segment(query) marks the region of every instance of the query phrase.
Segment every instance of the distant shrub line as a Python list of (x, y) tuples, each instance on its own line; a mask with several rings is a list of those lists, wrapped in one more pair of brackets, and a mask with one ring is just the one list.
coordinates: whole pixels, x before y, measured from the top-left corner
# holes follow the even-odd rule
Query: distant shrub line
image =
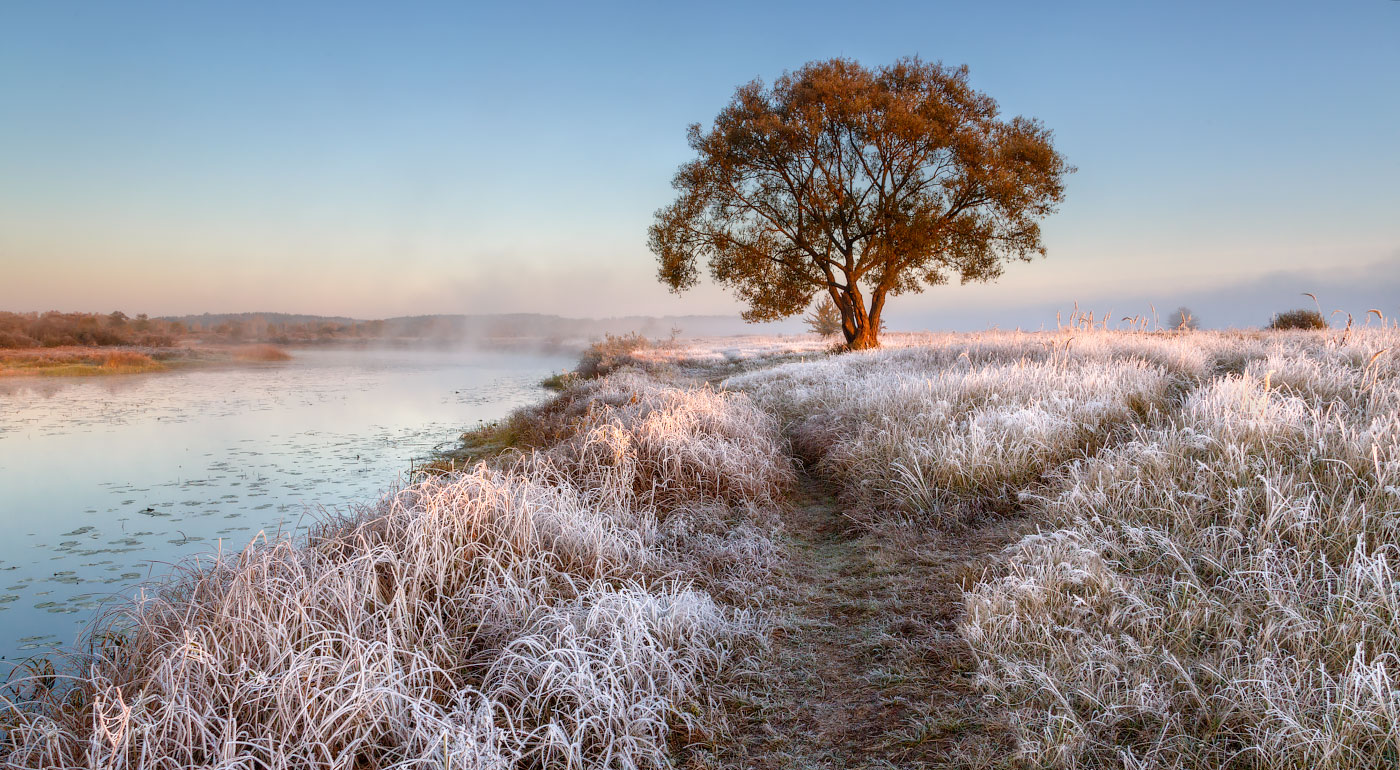
[(41, 347), (86, 346), (102, 347), (119, 346), (170, 347), (186, 331), (183, 325), (148, 318), (143, 315), (133, 319), (119, 312), (109, 314), (48, 312), (44, 313), (22, 313), (0, 312), (0, 349), (15, 349)]

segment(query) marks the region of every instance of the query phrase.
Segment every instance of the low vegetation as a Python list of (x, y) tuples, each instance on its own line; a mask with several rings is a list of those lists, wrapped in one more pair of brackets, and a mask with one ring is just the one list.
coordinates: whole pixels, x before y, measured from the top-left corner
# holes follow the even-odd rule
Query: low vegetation
[(126, 348), (80, 347), (36, 348), (17, 350), (0, 350), (0, 377), (34, 375), (45, 376), (76, 377), (159, 372), (190, 367), (226, 364), (230, 362), (249, 363), (287, 361), (291, 355), (273, 346), (247, 346), (231, 350), (220, 347), (182, 347)]
[(930, 348), (912, 348), (785, 365), (728, 380), (726, 386), (743, 390), (780, 418), (797, 454), (810, 462), (816, 472), (838, 482), (855, 514), (868, 517), (899, 515), (949, 522), (949, 507), (969, 510), (1013, 504), (1015, 492), (1040, 476), (1044, 468), (1098, 447), (1113, 430), (1166, 403), (1176, 385), (1166, 366), (1137, 356), (1116, 357), (1107, 349), (1072, 355), (1023, 334), (978, 337), (976, 343)]
[(1329, 328), (1329, 324), (1320, 311), (1309, 309), (1297, 309), (1277, 313), (1266, 328), (1273, 330), (1319, 330)]
[(248, 362), (279, 362), (291, 360), (292, 356), (286, 351), (272, 345), (251, 345), (234, 348), (232, 355), (234, 360)]
[(12, 680), (0, 758), (7, 767), (607, 767), (630, 768), (667, 766), (673, 737), (703, 734), (712, 681), (738, 666), (760, 640), (761, 621), (744, 604), (765, 581), (772, 555), (773, 507), (793, 478), (772, 420), (739, 395), (668, 387), (638, 374), (583, 383), (534, 413), (532, 433), (517, 448), (458, 472), (427, 476), (374, 506), (322, 521), (307, 542), (264, 541), (210, 563), (194, 564), (97, 625), (75, 679), (61, 685), (46, 668)]
[(808, 466), (838, 485), (869, 530), (964, 527), (990, 513), (1021, 518), (1037, 531), (1012, 544), (982, 578), (968, 581), (961, 630), (976, 657), (982, 690), (1004, 711), (1016, 737), (1016, 757), (1032, 766), (1143, 768), (1393, 768), (1400, 742), (1400, 618), (1394, 593), (1400, 562), (1400, 370), (1392, 353), (1400, 339), (1394, 330), (1362, 329), (1343, 334), (1165, 335), (1079, 332), (1062, 335), (978, 335), (928, 350), (890, 351), (780, 367), (729, 380), (775, 414)]
[(577, 377), (588, 379), (604, 376), (625, 366), (635, 364), (634, 353), (652, 346), (646, 337), (633, 333), (622, 335), (607, 334), (602, 340), (593, 343), (585, 349), (574, 372)]
[(1016, 713), (1023, 755), (1050, 766), (1321, 768), (1393, 768), (1400, 747), (1400, 623), (1395, 591), (1400, 529), (1400, 379), (1393, 355), (1396, 334), (1371, 332), (1340, 339), (1317, 335), (1291, 337), (1243, 351), (1244, 366), (1206, 379), (1180, 402), (1102, 452), (1061, 467), (1026, 500), (1043, 531), (1014, 546), (998, 574), (969, 592), (966, 632), (983, 660), (987, 691)]
[(828, 356), (813, 341), (749, 340), (661, 348), (608, 339), (596, 355), (600, 376), (566, 382), (557, 398), (465, 435), (462, 450), (379, 504), (323, 520), (306, 542), (260, 542), (212, 564), (192, 565), (97, 625), (71, 684), (38, 665), (12, 682), (1, 754), (8, 766), (509, 767), (960, 767), (1348, 769), (1394, 767), (1400, 748), (1400, 549), (1400, 331), (1366, 326), (1333, 332), (1163, 333), (1071, 329), (1047, 333), (889, 335), (890, 348)]
[(105, 350), (98, 348), (45, 348), (15, 351), (0, 351), (0, 375), (90, 376), (112, 374), (124, 374), (162, 371), (168, 368), (170, 361), (184, 357), (166, 355), (162, 352), (140, 352), (129, 350)]

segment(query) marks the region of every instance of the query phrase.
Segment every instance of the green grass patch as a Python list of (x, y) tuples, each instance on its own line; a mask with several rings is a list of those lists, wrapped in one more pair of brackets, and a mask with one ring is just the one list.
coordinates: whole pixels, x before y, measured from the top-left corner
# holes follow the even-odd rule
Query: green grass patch
[(438, 452), (436, 457), (422, 464), (415, 466), (413, 470), (431, 475), (439, 475), (467, 468), (478, 462), (490, 459), (521, 445), (522, 427), (516, 419), (507, 418), (484, 424), (461, 434), (458, 445), (452, 449)]
[(540, 386), (553, 391), (562, 391), (583, 379), (575, 371), (565, 371), (548, 376), (540, 382)]

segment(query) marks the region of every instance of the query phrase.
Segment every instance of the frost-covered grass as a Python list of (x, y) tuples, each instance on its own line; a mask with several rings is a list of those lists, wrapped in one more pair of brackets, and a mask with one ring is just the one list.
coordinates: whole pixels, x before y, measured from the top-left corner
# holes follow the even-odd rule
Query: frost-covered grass
[(962, 631), (976, 653), (984, 691), (1010, 713), (1022, 760), (1031, 766), (1153, 768), (1392, 768), (1400, 765), (1400, 364), (1400, 332), (1371, 328), (1344, 332), (1143, 334), (1090, 331), (965, 335), (920, 348), (855, 354), (741, 374), (725, 382), (774, 414), (808, 466), (839, 484), (865, 522), (940, 523), (1015, 505), (1038, 531), (1008, 549), (993, 570), (968, 585)]
[(774, 513), (793, 481), (789, 451), (838, 488), (854, 514), (874, 541), (895, 530), (943, 529), (932, 542), (956, 539), (970, 516), (1016, 513), (1038, 531), (1009, 548), (985, 574), (968, 573), (961, 631), (975, 654), (982, 689), (1005, 712), (1025, 764), (1046, 767), (1344, 769), (1396, 767), (1400, 754), (1400, 331), (1362, 328), (1327, 332), (1165, 334), (1093, 331), (892, 336), (888, 349), (826, 357), (819, 341), (740, 341), (636, 350), (655, 366), (738, 372), (719, 387), (673, 387), (631, 370), (579, 383), (497, 428), (505, 453), (467, 470), (422, 480), (374, 507), (323, 522), (307, 543), (266, 542), (202, 567), (190, 566), (97, 628), (94, 660), (67, 686), (46, 669), (16, 683), (23, 699), (6, 712), (0, 764), (17, 767), (663, 767), (674, 758), (673, 745), (706, 733), (713, 684), (744, 666), (762, 625), (749, 602), (772, 587)]
[(1101, 446), (1115, 430), (1164, 408), (1190, 378), (1202, 376), (1216, 363), (1209, 349), (1182, 351), (1148, 335), (1091, 335), (1078, 341), (1067, 335), (989, 333), (929, 338), (930, 345), (842, 355), (820, 361), (787, 364), (727, 379), (724, 387), (744, 391), (779, 418), (798, 455), (839, 484), (860, 516), (885, 517), (893, 513), (936, 523), (953, 521), (976, 509), (1001, 506), (1017, 490), (1038, 479), (1047, 469)]
[(1001, 566), (967, 594), (964, 631), (980, 658), (983, 683), (997, 700), (1013, 711), (1023, 755), (1037, 766), (1309, 768), (1383, 768), (1400, 763), (1400, 384), (1393, 330), (1288, 335), (1258, 339), (1185, 396), (1180, 406), (1165, 411), (1100, 452), (1052, 470), (1049, 484), (1027, 491), (1025, 501), (1041, 530), (1008, 550)]
[(661, 767), (668, 764), (673, 731), (703, 730), (708, 685), (751, 650), (759, 626), (750, 611), (725, 601), (763, 582), (772, 550), (763, 516), (792, 477), (773, 421), (738, 395), (672, 388), (637, 375), (579, 385), (542, 413), (531, 447), (457, 473), (423, 479), (373, 507), (322, 522), (306, 542), (257, 543), (208, 565), (190, 565), (101, 623), (93, 636), (94, 656), (66, 683), (46, 669), (11, 682), (13, 700), (3, 715), (0, 765), (10, 767), (184, 768), (188, 767), (329, 768)]
[[(650, 370), (675, 370), (693, 375), (722, 376), (788, 362), (809, 360), (832, 352), (840, 346), (839, 340), (810, 334), (789, 334), (785, 335), (742, 335), (678, 339), (637, 349), (629, 353), (630, 362), (640, 368)], [(881, 342), (885, 349), (940, 346), (961, 335), (923, 332), (895, 332), (882, 335)]]

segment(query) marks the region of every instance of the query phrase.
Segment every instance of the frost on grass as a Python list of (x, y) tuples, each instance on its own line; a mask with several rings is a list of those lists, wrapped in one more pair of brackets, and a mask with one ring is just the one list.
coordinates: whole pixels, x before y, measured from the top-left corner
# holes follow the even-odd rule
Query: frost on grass
[[(579, 385), (545, 413), (532, 449), (412, 485), (372, 508), (321, 523), (306, 542), (257, 544), (208, 566), (190, 566), (98, 625), (87, 666), (66, 686), (41, 675), (13, 680), (0, 738), (0, 764), (13, 767), (228, 768), (353, 767), (658, 767), (668, 764), (670, 731), (697, 729), (708, 682), (748, 654), (757, 626), (748, 611), (713, 599), (735, 593), (733, 581), (760, 582), (773, 547), (757, 524), (791, 478), (773, 422), (739, 395), (677, 390), (635, 375)], [(706, 552), (742, 560), (725, 573), (704, 569)]]
[[(1064, 335), (990, 334), (963, 336), (954, 344), (846, 355), (819, 362), (790, 364), (726, 380), (726, 387), (743, 391), (780, 418), (797, 454), (807, 460), (817, 472), (835, 480), (861, 516), (879, 518), (895, 515), (947, 524), (981, 506), (1005, 504), (1020, 489), (1060, 463), (1094, 450), (1116, 429), (1163, 408), (1184, 378), (1156, 360), (1147, 341), (1120, 352), (1098, 338), (1071, 341)], [(1204, 372), (1208, 363), (1162, 355), (1178, 368)]]
[(1136, 432), (1132, 439), (1063, 468), (1035, 504), (1043, 530), (1009, 549), (1000, 570), (968, 593), (964, 631), (980, 657), (983, 682), (995, 699), (1014, 710), (1023, 754), (1035, 765), (1151, 768), (1391, 768), (1400, 760), (1400, 486), (1400, 376), (1393, 353), (1400, 334), (1371, 330), (1355, 334), (1284, 334), (1261, 343), (1256, 354), (1200, 385), (1180, 407)]

